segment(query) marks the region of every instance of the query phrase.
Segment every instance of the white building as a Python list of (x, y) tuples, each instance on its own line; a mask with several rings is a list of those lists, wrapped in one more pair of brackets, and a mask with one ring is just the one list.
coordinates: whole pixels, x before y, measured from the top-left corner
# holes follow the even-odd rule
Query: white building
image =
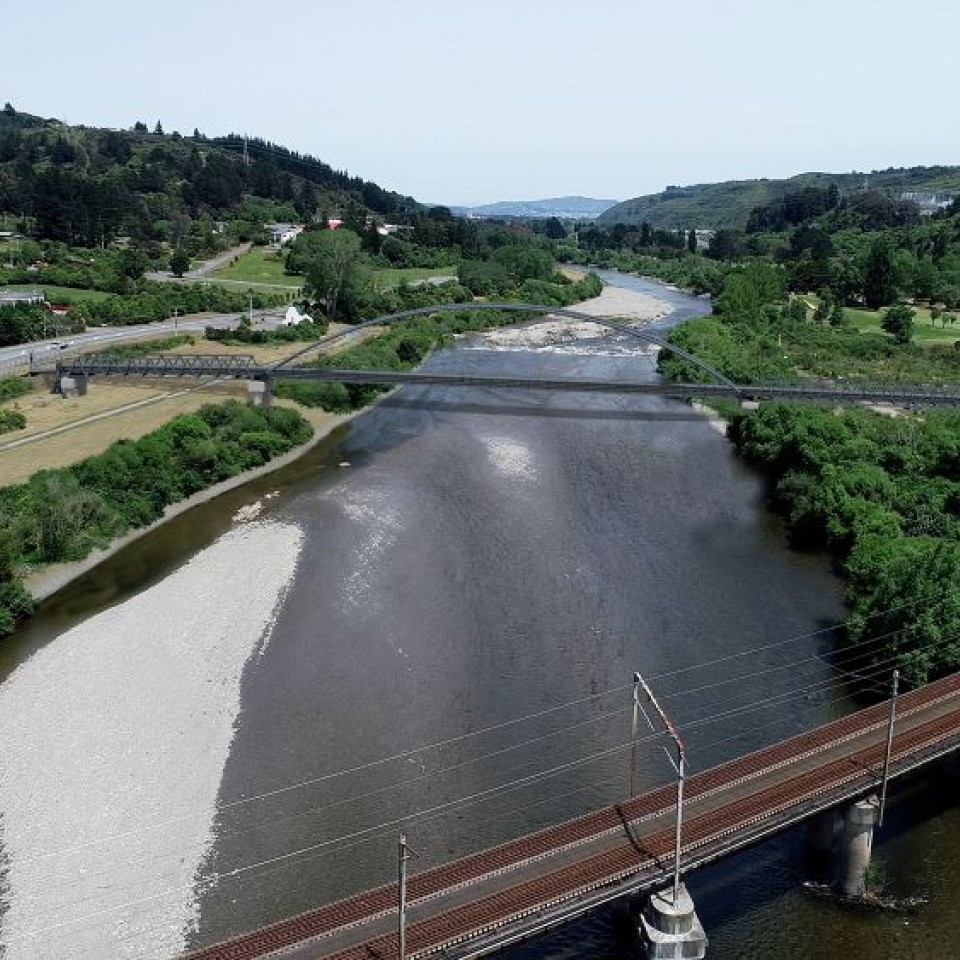
[(46, 300), (43, 290), (18, 291), (16, 290), (2, 290), (0, 293), (0, 306), (13, 306), (23, 304), (44, 304)]
[(313, 322), (312, 317), (306, 314), (301, 314), (295, 306), (291, 305), (287, 309), (281, 324), (285, 326), (297, 325), (304, 321)]
[(272, 242), (279, 246), (285, 245), (295, 239), (304, 229), (304, 225), (300, 224), (296, 224), (276, 223), (278, 224), (268, 225), (272, 235)]

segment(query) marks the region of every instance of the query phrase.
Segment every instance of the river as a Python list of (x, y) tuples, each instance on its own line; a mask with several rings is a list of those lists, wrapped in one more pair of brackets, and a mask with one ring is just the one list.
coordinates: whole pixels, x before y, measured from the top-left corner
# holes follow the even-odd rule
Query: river
[[(686, 734), (692, 767), (698, 770), (833, 717), (853, 706), (822, 656), (843, 613), (840, 588), (824, 557), (794, 554), (764, 503), (762, 481), (739, 462), (717, 428), (682, 404), (664, 399), (408, 386), (357, 418), (294, 465), (187, 513), (129, 547), (43, 604), (36, 619), (0, 648), (0, 717), (5, 743), (0, 776), (0, 952), (6, 958), (162, 958), (393, 878), (400, 829), (418, 855), (414, 870), (621, 798), (628, 788), (629, 696), (634, 669), (646, 675)], [(921, 779), (896, 793), (878, 850), (899, 890), (929, 889), (935, 900), (910, 922), (843, 911), (803, 893), (802, 837), (794, 833), (693, 876), (689, 884), (712, 942), (712, 958), (936, 956), (936, 936), (958, 936), (957, 817), (944, 793)], [(616, 377), (654, 376), (654, 357), (622, 334), (529, 349), (477, 334), (433, 355), (430, 367), (449, 371)], [(636, 947), (616, 912), (601, 914), (507, 954), (511, 958), (632, 957)], [(660, 328), (705, 311), (704, 302), (638, 278), (604, 274), (608, 282), (658, 297), (674, 308)], [(641, 789), (669, 779), (671, 772), (658, 748), (643, 746), (637, 775)], [(240, 524), (236, 510), (256, 501), (260, 515)]]

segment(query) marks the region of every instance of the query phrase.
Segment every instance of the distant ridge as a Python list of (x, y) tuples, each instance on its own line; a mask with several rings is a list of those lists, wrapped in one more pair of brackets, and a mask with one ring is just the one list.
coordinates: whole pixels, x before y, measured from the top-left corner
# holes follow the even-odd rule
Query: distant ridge
[(555, 217), (562, 219), (593, 219), (617, 204), (617, 200), (606, 200), (577, 196), (521, 201), (500, 201), (473, 207), (453, 207), (453, 212), (459, 216), (470, 216), (496, 218), (501, 217), (512, 217), (537, 219)]
[(833, 184), (846, 196), (868, 190), (882, 191), (896, 198), (902, 193), (929, 192), (939, 194), (960, 195), (960, 166), (932, 166), (837, 174), (817, 172), (804, 173), (787, 179), (762, 179), (667, 187), (663, 192), (626, 200), (610, 208), (597, 217), (598, 225), (609, 227), (617, 223), (636, 225), (645, 221), (655, 228), (668, 229), (743, 229), (753, 208), (781, 199), (787, 193), (809, 187), (825, 188)]

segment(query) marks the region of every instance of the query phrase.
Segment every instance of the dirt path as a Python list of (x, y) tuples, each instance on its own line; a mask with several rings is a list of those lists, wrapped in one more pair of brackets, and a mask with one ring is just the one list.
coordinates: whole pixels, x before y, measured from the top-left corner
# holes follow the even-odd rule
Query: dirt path
[(188, 280), (202, 278), (211, 273), (228, 265), (235, 259), (250, 251), (253, 243), (244, 243), (222, 253), (211, 259), (201, 262), (197, 268), (186, 272), (182, 277), (175, 277), (171, 271), (156, 271), (145, 274), (148, 279), (161, 282), (172, 281), (182, 282)]

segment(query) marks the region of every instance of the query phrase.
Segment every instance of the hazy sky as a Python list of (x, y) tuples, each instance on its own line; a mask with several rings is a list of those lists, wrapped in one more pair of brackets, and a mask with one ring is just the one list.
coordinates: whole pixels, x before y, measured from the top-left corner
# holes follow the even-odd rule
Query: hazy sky
[(128, 127), (139, 119), (170, 131), (257, 134), (422, 200), (455, 204), (579, 194), (620, 199), (661, 190), (665, 185), (792, 174), (808, 170), (847, 171), (960, 161), (954, 52), (960, 19), (956, 0), (810, 0), (788, 3), (777, 0), (474, 0), (172, 0), (144, 3), (133, 0), (1, 0), (0, 25), (4, 36), (0, 98), (27, 112), (93, 125)]

